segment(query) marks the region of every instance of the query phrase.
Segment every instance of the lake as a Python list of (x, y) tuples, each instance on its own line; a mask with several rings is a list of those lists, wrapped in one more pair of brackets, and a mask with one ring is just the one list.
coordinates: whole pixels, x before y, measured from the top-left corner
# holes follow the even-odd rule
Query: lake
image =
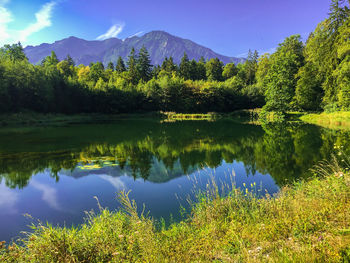
[[(219, 183), (233, 183), (239, 188), (250, 187), (255, 182), (254, 191), (260, 195), (277, 193), (283, 185), (312, 176), (310, 169), (321, 160), (330, 158), (335, 144), (349, 149), (349, 132), (329, 130), (306, 124), (270, 125), (264, 127), (225, 121), (208, 122), (201, 121), (168, 122), (162, 123), (158, 120), (123, 120), (112, 123), (80, 124), (55, 127), (17, 128), (0, 128), (0, 240), (10, 240), (20, 236), (20, 231), (29, 231), (28, 225), (38, 220), (56, 225), (66, 226), (77, 225), (84, 222), (85, 211), (99, 211), (95, 195), (103, 207), (114, 209), (119, 207), (117, 193), (122, 190), (131, 191), (130, 197), (136, 201), (142, 211), (143, 203), (148, 214), (157, 219), (164, 218), (167, 223), (181, 219), (180, 206), (187, 206), (186, 198), (200, 189), (204, 189), (208, 181), (214, 178)], [(25, 214), (31, 215), (34, 219), (27, 218)]]

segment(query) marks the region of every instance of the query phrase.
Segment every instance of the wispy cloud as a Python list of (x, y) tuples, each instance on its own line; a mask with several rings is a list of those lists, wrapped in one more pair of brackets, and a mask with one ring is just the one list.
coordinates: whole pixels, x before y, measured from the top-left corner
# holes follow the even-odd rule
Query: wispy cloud
[(51, 20), (54, 8), (61, 0), (53, 0), (44, 4), (41, 8), (35, 15), (36, 21), (25, 28), (20, 30), (14, 30), (9, 28), (8, 25), (11, 22), (15, 20), (15, 19), (10, 10), (6, 6), (11, 0), (0, 0), (0, 46), (3, 46), (5, 44), (11, 44), (20, 41), (25, 44), (28, 38), (28, 37), (37, 32), (43, 29), (52, 25), (52, 21)]
[(100, 175), (99, 177), (104, 180), (108, 182), (114, 186), (114, 187), (117, 191), (121, 191), (126, 189), (126, 185), (125, 184), (121, 179), (117, 177), (113, 177), (106, 175)]
[(0, 46), (4, 45), (6, 41), (7, 40), (11, 37), (10, 36), (8, 28), (8, 22), (9, 24), (13, 20), (11, 12), (4, 6), (10, 1), (6, 0), (0, 0)]
[(13, 214), (18, 212), (15, 206), (18, 200), (18, 193), (14, 192), (16, 191), (11, 190), (6, 186), (4, 184), (0, 184), (0, 207), (2, 211), (2, 213), (9, 214)]
[(26, 28), (20, 31), (19, 36), (19, 40), (22, 42), (26, 42), (27, 38), (31, 35), (43, 29), (52, 25), (51, 19), (54, 7), (57, 5), (57, 1), (52, 1), (43, 5), (41, 9), (35, 14), (36, 20), (36, 22), (30, 25)]
[(33, 180), (31, 183), (31, 186), (42, 192), (42, 200), (46, 202), (50, 207), (56, 210), (63, 210), (59, 204), (57, 196), (57, 190), (52, 187), (48, 185), (46, 185), (37, 181)]
[(110, 38), (117, 37), (122, 31), (125, 25), (123, 24), (116, 24), (112, 26), (111, 26), (107, 32), (101, 35), (96, 38), (98, 40), (104, 40)]

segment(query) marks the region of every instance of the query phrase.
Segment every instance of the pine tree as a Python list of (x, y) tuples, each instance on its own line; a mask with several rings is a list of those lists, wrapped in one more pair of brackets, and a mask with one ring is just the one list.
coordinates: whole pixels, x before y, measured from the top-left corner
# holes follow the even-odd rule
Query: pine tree
[(56, 66), (59, 62), (58, 58), (57, 57), (55, 52), (53, 51), (51, 51), (51, 55), (46, 57), (47, 58), (44, 58), (41, 64), (45, 66)]
[(70, 66), (75, 66), (75, 63), (72, 57), (68, 54), (65, 60), (67, 61)]
[(179, 72), (181, 77), (185, 79), (190, 79), (190, 62), (188, 57), (185, 51), (184, 55), (181, 60), (179, 67)]
[(198, 62), (197, 65), (197, 76), (198, 80), (206, 80), (207, 76), (206, 75), (206, 69), (205, 65), (206, 63), (204, 57), (202, 56)]
[(121, 73), (126, 71), (126, 69), (124, 61), (121, 56), (119, 56), (117, 61), (116, 68), (115, 68), (118, 73)]
[(127, 66), (128, 64), (128, 72), (129, 76), (131, 79), (131, 81), (133, 84), (137, 84), (139, 80), (139, 76), (137, 66), (137, 58), (138, 60), (134, 46), (131, 50), (130, 54), (128, 57)]
[(247, 60), (245, 64), (246, 64), (246, 83), (249, 85), (251, 85), (255, 83), (255, 75), (257, 70), (258, 60), (258, 53), (255, 49), (254, 53), (250, 50), (249, 49)]
[(113, 62), (109, 62), (107, 68), (108, 69), (114, 71), (114, 66)]
[(151, 79), (152, 73), (152, 67), (150, 57), (148, 52), (146, 48), (144, 46), (140, 49), (139, 54), (137, 61), (137, 67), (139, 75), (139, 76), (143, 81), (147, 81)]

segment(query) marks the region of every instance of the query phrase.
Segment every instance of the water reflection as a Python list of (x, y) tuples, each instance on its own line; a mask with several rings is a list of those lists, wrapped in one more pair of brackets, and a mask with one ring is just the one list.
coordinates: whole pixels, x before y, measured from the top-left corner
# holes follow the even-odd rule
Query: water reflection
[[(217, 168), (224, 162), (231, 163), (238, 161), (244, 164), (247, 174), (254, 175), (257, 171), (263, 174), (268, 174), (272, 176), (277, 185), (282, 186), (286, 183), (309, 175), (308, 169), (319, 160), (328, 158), (333, 151), (334, 144), (348, 145), (349, 134), (345, 132), (333, 132), (313, 126), (303, 125), (293, 125), (285, 126), (274, 124), (262, 128), (257, 126), (240, 125), (228, 122), (193, 122), (161, 124), (154, 122), (130, 122), (126, 121), (111, 125), (95, 125), (58, 128), (37, 129), (26, 133), (3, 133), (0, 140), (0, 178), (8, 188), (23, 188), (27, 186), (32, 176), (43, 171), (48, 171), (54, 180), (59, 181), (59, 173), (78, 178), (91, 174), (97, 174), (115, 177), (125, 175), (158, 183), (163, 183), (203, 167)], [(9, 145), (8, 139), (10, 136), (14, 138)]]
[(330, 157), (335, 144), (344, 146), (345, 151), (350, 151), (349, 131), (333, 131), (312, 126), (299, 124), (258, 126), (237, 124), (229, 121), (209, 122), (189, 122), (163, 123), (146, 121), (121, 121), (113, 124), (77, 125), (63, 127), (12, 129), (0, 129), (0, 221), (4, 224), (0, 225), (0, 239), (10, 239), (26, 228), (27, 222), (22, 215), (29, 212), (33, 217), (55, 224), (78, 224), (83, 222), (84, 210), (97, 209), (96, 201), (92, 198), (97, 195), (102, 205), (112, 208), (117, 208), (116, 192), (123, 190), (132, 190), (132, 196), (140, 206), (145, 203), (152, 216), (170, 218), (179, 216), (179, 200), (176, 196), (184, 196), (190, 193), (194, 182), (188, 179), (196, 175), (201, 179), (204, 187), (211, 172), (217, 180), (225, 181), (233, 169), (236, 173), (235, 182), (238, 187), (255, 182), (265, 192), (274, 193), (282, 186), (289, 182), (310, 176), (310, 168), (319, 161)]

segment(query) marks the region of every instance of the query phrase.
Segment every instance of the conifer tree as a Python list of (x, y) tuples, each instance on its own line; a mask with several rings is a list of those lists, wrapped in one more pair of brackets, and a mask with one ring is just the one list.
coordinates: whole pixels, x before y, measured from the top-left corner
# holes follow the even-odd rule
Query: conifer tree
[(183, 57), (182, 58), (179, 67), (180, 78), (181, 77), (187, 80), (188, 79), (190, 79), (190, 62), (188, 57), (186, 53), (187, 52), (185, 52)]
[(108, 69), (114, 71), (114, 66), (113, 62), (109, 62), (107, 68)]
[(147, 81), (151, 79), (152, 71), (152, 67), (151, 63), (150, 56), (144, 45), (140, 50), (139, 53), (137, 61), (137, 67), (139, 75), (139, 76), (143, 81)]
[(137, 84), (139, 80), (139, 76), (137, 66), (137, 60), (138, 60), (135, 49), (134, 50), (134, 46), (131, 50), (130, 54), (128, 57), (127, 66), (128, 64), (128, 73), (132, 83), (135, 84)]
[(115, 68), (118, 73), (121, 73), (126, 71), (126, 69), (124, 61), (121, 56), (119, 56), (117, 61), (116, 68)]

